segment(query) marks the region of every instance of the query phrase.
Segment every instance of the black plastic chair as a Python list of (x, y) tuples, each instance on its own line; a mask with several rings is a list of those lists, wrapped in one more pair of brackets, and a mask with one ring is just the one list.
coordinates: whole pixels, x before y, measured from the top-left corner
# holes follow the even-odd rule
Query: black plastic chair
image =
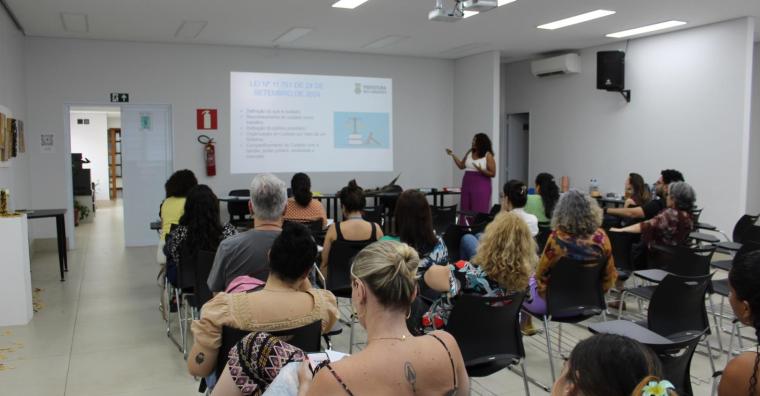
[(538, 253), (539, 255), (543, 253), (544, 249), (552, 230), (550, 223), (546, 222), (539, 222), (538, 227), (539, 231), (535, 238), (537, 245)]
[[(372, 242), (362, 241), (353, 241), (337, 240), (332, 242), (328, 258), (327, 267), (327, 275), (325, 281), (325, 288), (330, 291), (337, 297), (350, 299), (352, 292), (351, 265), (356, 254)], [(349, 338), (349, 353), (352, 353), (355, 323), (353, 314), (351, 316), (350, 321), (346, 323), (351, 327)]]
[(654, 349), (662, 364), (664, 377), (668, 379), (676, 387), (676, 391), (679, 395), (688, 396), (693, 395), (691, 382), (690, 367), (692, 358), (700, 340), (701, 334), (695, 334), (686, 345), (680, 348), (660, 348)]
[[(230, 224), (236, 227), (250, 228), (252, 225), (252, 221), (247, 201), (229, 201), (227, 204), (227, 208), (230, 219)], [(228, 194), (229, 196), (242, 197), (250, 197), (250, 191), (246, 189), (239, 189), (235, 190), (231, 190)]]
[(374, 207), (365, 207), (362, 211), (362, 218), (366, 221), (372, 222), (378, 224), (381, 228), (385, 225), (384, 216), (385, 212), (383, 206), (378, 206)]
[(736, 260), (751, 252), (755, 251), (760, 250), (760, 241), (757, 242), (753, 241), (745, 240), (741, 245), (740, 249), (736, 253), (732, 259), (728, 260), (717, 260), (711, 262), (711, 267), (722, 270), (726, 271), (730, 271), (732, 267), (734, 260)]
[(457, 213), (457, 204), (453, 205), (447, 206), (431, 206), (431, 213), (433, 222), (433, 226), (436, 233), (440, 235), (444, 233), (448, 228), (451, 225), (456, 223)]
[(528, 379), (524, 364), (525, 352), (520, 329), (519, 316), (525, 293), (520, 292), (501, 297), (486, 297), (475, 295), (461, 295), (457, 297), (446, 327), (447, 331), (456, 339), (462, 354), (469, 377), (482, 377), (490, 375), (504, 368), (520, 364), (526, 395), (529, 395)]
[(552, 381), (556, 380), (555, 375), (549, 328), (549, 321), (559, 322), (559, 331), (558, 348), (561, 354), (561, 347), (562, 323), (578, 323), (600, 314), (606, 317), (606, 305), (602, 283), (603, 276), (608, 258), (604, 257), (598, 260), (590, 261), (579, 261), (564, 256), (552, 269), (546, 291), (546, 299), (547, 313), (540, 313), (525, 311), (542, 319), (549, 358)]
[(671, 246), (655, 245), (650, 247), (647, 260), (651, 269), (635, 271), (633, 275), (651, 282), (658, 282), (662, 280), (667, 273), (670, 273), (683, 276), (700, 276), (708, 274), (712, 257), (715, 251), (715, 247), (711, 245), (703, 246)]
[(733, 228), (732, 237), (730, 241), (724, 232), (719, 230), (714, 226), (709, 224), (699, 223), (697, 224), (697, 228), (721, 233), (726, 237), (727, 241), (723, 242), (713, 235), (699, 232), (692, 233), (690, 237), (702, 242), (706, 242), (716, 244), (719, 248), (731, 251), (736, 251), (739, 249), (751, 227), (755, 225), (760, 215), (752, 215), (746, 214), (741, 216)]

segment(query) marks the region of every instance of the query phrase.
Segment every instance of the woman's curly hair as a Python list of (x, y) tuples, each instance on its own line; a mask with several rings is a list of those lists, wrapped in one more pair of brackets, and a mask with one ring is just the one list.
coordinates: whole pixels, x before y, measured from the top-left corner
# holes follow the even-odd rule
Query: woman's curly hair
[(562, 195), (559, 200), (554, 210), (552, 221), (552, 229), (559, 230), (571, 235), (582, 237), (586, 237), (593, 234), (602, 224), (603, 213), (597, 202), (588, 195), (573, 189)]
[(496, 217), (485, 229), (484, 233), (480, 240), (476, 255), (472, 258), (472, 262), (478, 265), (485, 271), (489, 278), (495, 281), (508, 290), (513, 291), (521, 291), (527, 288), (530, 275), (537, 263), (536, 244), (526, 223), (516, 214), (509, 212), (501, 212)]

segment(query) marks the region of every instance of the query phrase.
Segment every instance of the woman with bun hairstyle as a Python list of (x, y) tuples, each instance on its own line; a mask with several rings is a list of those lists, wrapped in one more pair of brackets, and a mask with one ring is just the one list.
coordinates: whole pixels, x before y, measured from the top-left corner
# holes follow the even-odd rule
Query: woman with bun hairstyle
[(572, 351), (560, 375), (552, 387), (551, 396), (675, 396), (674, 387), (669, 381), (662, 379), (662, 368), (658, 357), (647, 347), (627, 337), (610, 334), (598, 334), (579, 342)]
[[(755, 251), (739, 258), (733, 262), (733, 266), (729, 274), (730, 293), (729, 298), (730, 303), (736, 316), (742, 324), (753, 327), (757, 338), (760, 342), (760, 251)], [(760, 349), (756, 346), (754, 351), (744, 352), (730, 361), (723, 372), (718, 391), (719, 396), (753, 396), (760, 395), (760, 388), (758, 381), (760, 374)]]
[[(299, 361), (274, 370), (257, 365), (269, 363), (261, 355), (272, 349), (250, 344), (252, 339), (264, 340), (263, 333), (253, 333), (242, 340), (230, 352), (230, 359), (236, 359), (246, 365), (245, 371), (270, 376), (273, 370), (279, 373), (271, 381), (271, 388), (287, 388), (287, 394), (294, 394), (297, 385), (299, 395), (470, 395), (469, 380), (458, 345), (451, 335), (442, 330), (414, 338), (407, 328), (406, 319), (416, 294), (416, 276), (419, 259), (417, 252), (407, 244), (391, 241), (377, 241), (356, 254), (351, 270), (352, 280), (352, 305), (360, 324), (367, 331), (367, 345), (360, 352), (337, 361), (320, 364), (312, 375), (308, 360), (303, 352), (279, 341), (261, 341), (279, 345), (280, 350), (289, 351), (288, 362)], [(243, 393), (227, 367), (215, 389), (214, 395), (261, 394), (256, 392)]]
[(304, 173), (296, 173), (291, 180), (291, 190), (294, 197), (288, 198), (284, 216), (285, 220), (300, 222), (305, 222), (321, 220), (323, 229), (327, 224), (327, 216), (324, 208), (318, 200), (313, 198), (311, 190), (311, 182), (309, 176)]

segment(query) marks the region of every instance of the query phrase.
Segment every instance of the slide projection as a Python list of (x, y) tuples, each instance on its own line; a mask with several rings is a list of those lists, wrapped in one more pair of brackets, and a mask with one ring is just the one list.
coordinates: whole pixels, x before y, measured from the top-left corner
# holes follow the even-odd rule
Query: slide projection
[(392, 79), (361, 77), (231, 72), (231, 173), (286, 172), (352, 172), (393, 171)]

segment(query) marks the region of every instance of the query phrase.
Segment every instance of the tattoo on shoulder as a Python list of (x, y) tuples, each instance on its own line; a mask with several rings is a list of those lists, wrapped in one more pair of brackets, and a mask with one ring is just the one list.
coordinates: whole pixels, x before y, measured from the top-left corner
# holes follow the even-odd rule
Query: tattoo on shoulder
[(411, 386), (414, 393), (416, 393), (416, 373), (411, 362), (406, 361), (404, 365), (404, 369), (405, 375), (407, 381)]
[(200, 365), (201, 364), (204, 362), (205, 358), (205, 354), (202, 352), (201, 352), (197, 354), (195, 358), (195, 362)]

